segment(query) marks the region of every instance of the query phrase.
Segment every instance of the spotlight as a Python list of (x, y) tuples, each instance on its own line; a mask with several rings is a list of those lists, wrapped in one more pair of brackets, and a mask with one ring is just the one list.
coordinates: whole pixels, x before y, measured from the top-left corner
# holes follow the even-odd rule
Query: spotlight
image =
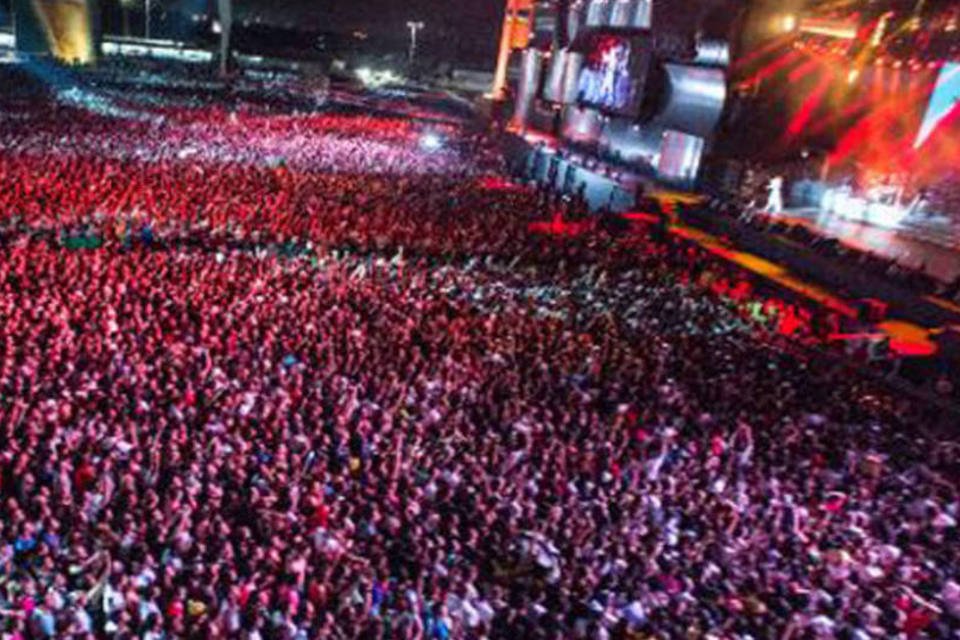
[(787, 33), (795, 31), (798, 25), (798, 21), (797, 17), (793, 14), (788, 14), (783, 16), (781, 20), (781, 27), (783, 32)]
[(366, 67), (360, 67), (355, 72), (356, 76), (365, 84), (369, 84), (373, 76), (373, 73), (371, 69)]
[(433, 133), (426, 133), (421, 137), (420, 144), (421, 148), (427, 151), (435, 151), (440, 149), (443, 145), (441, 138), (437, 135)]
[(847, 80), (849, 84), (854, 84), (859, 79), (860, 73), (859, 69), (854, 68), (848, 73)]

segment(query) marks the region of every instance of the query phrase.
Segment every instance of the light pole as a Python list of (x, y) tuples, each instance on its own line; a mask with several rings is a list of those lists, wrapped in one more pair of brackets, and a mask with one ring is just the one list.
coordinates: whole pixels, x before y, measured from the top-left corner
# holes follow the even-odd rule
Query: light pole
[(120, 4), (122, 13), (122, 26), (123, 34), (126, 38), (130, 36), (130, 10), (135, 6), (135, 0), (121, 0)]
[(220, 70), (221, 76), (225, 76), (229, 73), (230, 53), (230, 42), (232, 30), (232, 8), (233, 4), (232, 0), (218, 0), (218, 8), (220, 25), (221, 29), (220, 36)]
[(145, 38), (149, 40), (151, 36), (151, 14), (152, 4), (151, 0), (145, 0)]
[(407, 26), (410, 31), (409, 64), (413, 65), (415, 59), (417, 47), (417, 40), (418, 32), (425, 27), (425, 23), (421, 21), (408, 21)]

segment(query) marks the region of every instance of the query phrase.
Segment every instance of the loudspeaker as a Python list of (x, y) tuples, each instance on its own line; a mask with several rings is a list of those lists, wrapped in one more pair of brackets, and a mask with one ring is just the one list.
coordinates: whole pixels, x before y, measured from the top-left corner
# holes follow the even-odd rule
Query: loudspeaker
[(950, 325), (942, 330), (933, 338), (939, 349), (939, 354), (946, 359), (951, 360), (960, 357), (960, 325)]
[(611, 235), (615, 237), (619, 237), (629, 232), (631, 225), (629, 221), (625, 219), (620, 215), (615, 213), (609, 213), (602, 216), (600, 220), (600, 226)]
[(858, 311), (858, 316), (861, 321), (867, 323), (878, 324), (887, 320), (888, 306), (885, 302), (871, 298), (865, 298), (856, 301), (855, 305)]

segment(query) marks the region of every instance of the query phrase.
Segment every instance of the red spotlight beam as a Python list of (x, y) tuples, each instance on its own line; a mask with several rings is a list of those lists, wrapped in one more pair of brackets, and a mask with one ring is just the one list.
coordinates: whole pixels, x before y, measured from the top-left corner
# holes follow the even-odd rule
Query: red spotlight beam
[(815, 59), (810, 59), (805, 62), (791, 71), (788, 76), (788, 80), (792, 83), (794, 83), (805, 77), (815, 71), (820, 66), (820, 62)]
[(786, 138), (792, 138), (798, 136), (804, 129), (812, 119), (814, 115), (822, 104), (825, 97), (833, 81), (832, 73), (826, 72), (820, 79), (817, 85), (809, 95), (789, 124), (786, 131)]
[(808, 130), (808, 134), (817, 134), (822, 132), (835, 125), (855, 116), (871, 106), (874, 102), (873, 96), (867, 96), (859, 99), (840, 111), (822, 120), (813, 124)]
[(759, 48), (748, 53), (734, 62), (731, 68), (735, 71), (741, 70), (758, 60), (784, 46), (793, 38), (793, 34), (782, 34)]
[(750, 82), (760, 82), (774, 75), (780, 71), (791, 66), (797, 62), (800, 57), (796, 51), (790, 51), (780, 58), (774, 61), (756, 73)]

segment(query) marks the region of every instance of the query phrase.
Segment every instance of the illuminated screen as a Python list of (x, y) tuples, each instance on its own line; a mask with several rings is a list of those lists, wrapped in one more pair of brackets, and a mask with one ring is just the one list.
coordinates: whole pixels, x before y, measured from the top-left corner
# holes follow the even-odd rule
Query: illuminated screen
[(646, 78), (646, 65), (649, 60), (649, 53), (640, 38), (616, 34), (593, 34), (584, 53), (584, 61), (578, 82), (578, 102), (615, 114), (634, 116), (638, 113)]
[(947, 63), (942, 69), (935, 87), (914, 147), (918, 149), (931, 137), (942, 122), (956, 109), (960, 108), (960, 67), (960, 63)]

